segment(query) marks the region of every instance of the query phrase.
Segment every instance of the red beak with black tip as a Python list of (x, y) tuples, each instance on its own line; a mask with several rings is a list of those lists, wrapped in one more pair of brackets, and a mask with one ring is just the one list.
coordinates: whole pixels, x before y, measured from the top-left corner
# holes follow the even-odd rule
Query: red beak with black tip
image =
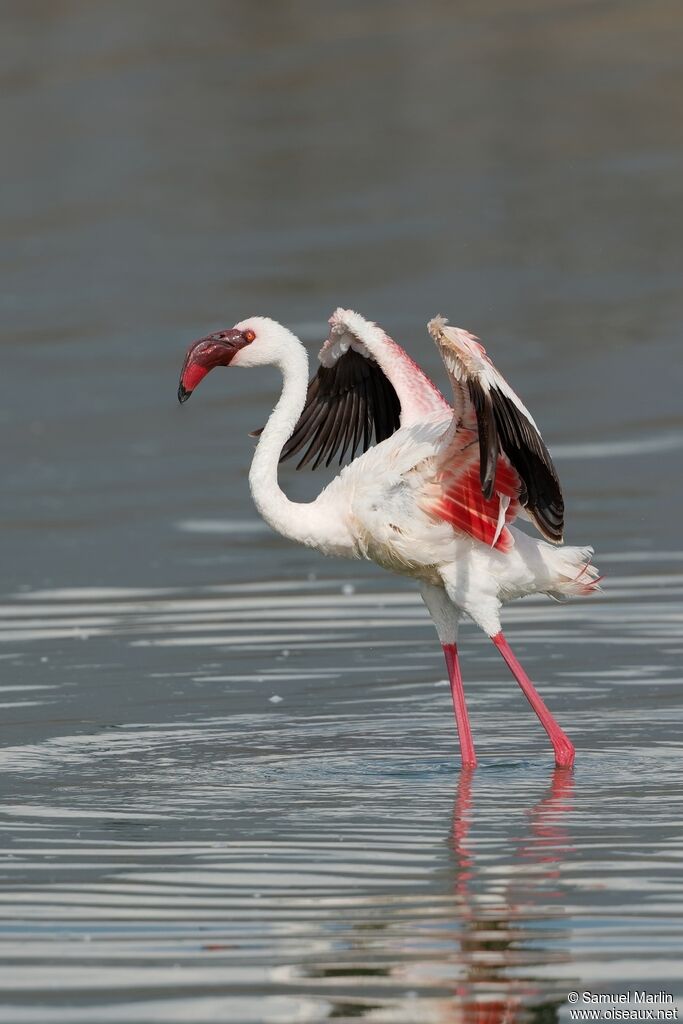
[(178, 392), (178, 399), (181, 404), (186, 401), (203, 378), (216, 366), (228, 366), (237, 352), (252, 340), (239, 330), (232, 329), (217, 332), (194, 341), (189, 348), (181, 371)]

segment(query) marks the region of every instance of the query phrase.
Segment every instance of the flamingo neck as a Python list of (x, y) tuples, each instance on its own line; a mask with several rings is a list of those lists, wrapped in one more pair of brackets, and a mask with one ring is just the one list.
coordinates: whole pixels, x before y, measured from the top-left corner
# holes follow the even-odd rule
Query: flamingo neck
[(298, 503), (290, 501), (279, 486), (278, 477), (279, 460), (283, 447), (291, 435), (305, 405), (308, 380), (308, 358), (304, 347), (297, 339), (274, 361), (282, 373), (283, 385), (280, 397), (263, 430), (251, 464), (249, 482), (252, 498), (260, 515), (275, 531), (292, 540), (311, 546), (322, 547), (325, 543), (325, 518), (317, 506), (320, 499), (310, 503)]

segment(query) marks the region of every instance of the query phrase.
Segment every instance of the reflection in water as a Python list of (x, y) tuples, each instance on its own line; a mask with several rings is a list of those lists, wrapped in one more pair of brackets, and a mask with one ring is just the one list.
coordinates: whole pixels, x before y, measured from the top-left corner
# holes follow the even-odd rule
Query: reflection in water
[[(570, 964), (569, 928), (564, 909), (563, 868), (574, 848), (563, 818), (573, 809), (574, 781), (571, 770), (555, 768), (548, 791), (523, 814), (522, 827), (511, 840), (500, 815), (505, 794), (472, 771), (462, 771), (457, 784), (449, 844), (451, 851), (450, 868), (443, 892), (426, 904), (417, 899), (408, 922), (406, 896), (396, 896), (379, 905), (376, 897), (362, 902), (368, 919), (353, 924), (345, 939), (338, 944), (339, 961), (310, 967), (302, 973), (308, 983), (323, 981), (330, 1002), (329, 1019), (352, 1017), (383, 1021), (389, 995), (393, 1009), (408, 1014), (405, 1020), (501, 1024), (530, 1020), (552, 1024), (574, 981), (553, 971), (554, 966)], [(436, 869), (425, 864), (422, 878), (416, 876), (411, 887), (413, 896), (420, 894), (420, 883)], [(354, 1001), (341, 996), (344, 987), (367, 995)], [(503, 814), (513, 818), (520, 810), (510, 801)], [(379, 947), (386, 952), (381, 961), (376, 960)], [(381, 1001), (373, 1000), (370, 992), (381, 993)], [(402, 929), (408, 923), (410, 936)]]
[[(535, 1019), (554, 1021), (562, 996), (550, 1001), (547, 996), (548, 978), (541, 983), (533, 977), (533, 964), (569, 959), (569, 955), (559, 949), (565, 927), (560, 916), (562, 862), (573, 847), (562, 818), (571, 809), (574, 786), (572, 771), (556, 767), (548, 793), (529, 810), (525, 830), (506, 851), (506, 862), (501, 873), (487, 871), (486, 856), (477, 854), (474, 833), (476, 811), (473, 807), (474, 772), (465, 769), (459, 778), (453, 813), (452, 842), (456, 868), (454, 889), (460, 910), (462, 931), (459, 941), (458, 959), (465, 972), (455, 991), (465, 1020), (485, 1024), (501, 1024), (525, 1018), (532, 1012)], [(534, 947), (534, 953), (528, 952), (533, 942), (534, 929), (541, 920), (546, 924), (543, 934), (550, 944), (546, 949)], [(521, 975), (517, 968), (528, 968)]]

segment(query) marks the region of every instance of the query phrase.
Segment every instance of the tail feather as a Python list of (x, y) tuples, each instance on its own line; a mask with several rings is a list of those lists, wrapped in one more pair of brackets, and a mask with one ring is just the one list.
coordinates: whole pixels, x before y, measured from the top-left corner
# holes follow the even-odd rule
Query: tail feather
[(586, 596), (601, 592), (600, 582), (603, 578), (592, 562), (594, 552), (592, 547), (563, 547), (552, 550), (552, 567), (554, 571), (552, 581), (546, 592), (552, 598), (558, 601), (564, 601), (573, 597)]

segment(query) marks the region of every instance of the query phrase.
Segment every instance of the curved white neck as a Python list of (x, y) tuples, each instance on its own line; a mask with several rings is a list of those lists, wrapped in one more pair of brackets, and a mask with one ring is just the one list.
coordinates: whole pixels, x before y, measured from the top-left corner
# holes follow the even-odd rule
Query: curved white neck
[(291, 539), (309, 546), (324, 547), (330, 545), (329, 528), (331, 523), (318, 504), (319, 499), (311, 503), (291, 502), (280, 488), (278, 481), (278, 465), (283, 446), (290, 437), (305, 405), (308, 380), (308, 359), (305, 347), (297, 340), (293, 340), (276, 364), (283, 374), (283, 386), (280, 398), (263, 430), (251, 464), (249, 482), (252, 497), (261, 516), (275, 531)]

